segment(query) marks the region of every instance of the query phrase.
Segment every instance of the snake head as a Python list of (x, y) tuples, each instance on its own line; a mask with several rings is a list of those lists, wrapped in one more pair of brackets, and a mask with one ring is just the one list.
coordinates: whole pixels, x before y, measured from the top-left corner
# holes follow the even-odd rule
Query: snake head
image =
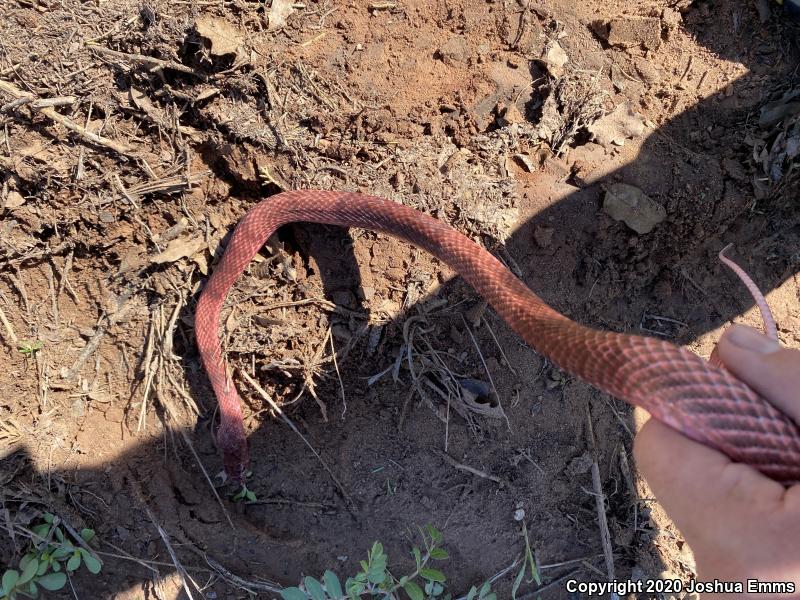
[(217, 444), (223, 455), (223, 461), (225, 472), (229, 479), (236, 484), (244, 484), (244, 477), (249, 465), (249, 451), (243, 429), (235, 427), (227, 427), (224, 422), (220, 426), (217, 432)]

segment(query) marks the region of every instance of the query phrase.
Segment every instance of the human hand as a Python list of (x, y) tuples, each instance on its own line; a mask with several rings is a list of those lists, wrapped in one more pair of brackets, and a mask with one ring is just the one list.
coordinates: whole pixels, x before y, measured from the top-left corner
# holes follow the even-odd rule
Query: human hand
[[(792, 593), (779, 595), (783, 599), (800, 597), (800, 485), (786, 488), (746, 465), (733, 463), (724, 455), (690, 439), (651, 418), (642, 428), (635, 440), (634, 453), (639, 470), (694, 552), (699, 581), (743, 581), (757, 579), (762, 582), (794, 582)], [(782, 348), (778, 343), (747, 326), (732, 326), (723, 335), (717, 347), (718, 356), (731, 372), (800, 424), (800, 351)], [(714, 594), (704, 594), (703, 599), (721, 597)], [(767, 598), (745, 593), (744, 597)]]

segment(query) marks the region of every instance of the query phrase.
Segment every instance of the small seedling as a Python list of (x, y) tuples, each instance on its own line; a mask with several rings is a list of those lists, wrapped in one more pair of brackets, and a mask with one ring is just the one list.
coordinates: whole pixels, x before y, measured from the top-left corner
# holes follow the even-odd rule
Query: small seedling
[(30, 531), (31, 547), (19, 562), (19, 569), (6, 569), (0, 581), (0, 600), (15, 600), (22, 597), (37, 598), (40, 588), (52, 591), (62, 589), (66, 584), (68, 575), (78, 570), (82, 563), (91, 574), (99, 574), (103, 564), (94, 554), (85, 548), (96, 536), (93, 530), (84, 528), (79, 533), (81, 541), (68, 539), (61, 527), (59, 518), (51, 513), (44, 513), (42, 522), (33, 526)]
[(527, 528), (523, 519), (522, 524), (522, 531), (525, 543), (525, 550), (521, 568), (516, 577), (512, 589), (512, 599), (516, 600), (516, 594), (524, 578), (527, 569), (529, 566), (531, 575), (527, 582), (529, 584), (534, 582), (540, 587), (542, 581), (531, 549), (527, 532)]
[[(446, 575), (441, 571), (429, 566), (431, 561), (441, 561), (449, 558), (448, 552), (441, 546), (443, 538), (442, 534), (432, 526), (428, 525), (420, 529), (424, 550), (414, 546), (410, 552), (415, 564), (415, 570), (410, 574), (397, 578), (388, 570), (388, 557), (384, 552), (382, 544), (376, 541), (370, 550), (366, 561), (360, 561), (361, 571), (352, 577), (348, 577), (343, 585), (337, 575), (331, 571), (325, 571), (321, 581), (311, 577), (305, 577), (300, 586), (287, 588), (280, 592), (283, 600), (356, 600), (362, 598), (377, 598), (381, 600), (451, 600), (452, 596), (445, 593)], [(473, 586), (467, 596), (468, 600), (496, 600), (496, 595), (490, 591), (490, 583), (486, 582), (480, 589)]]
[(17, 349), (27, 358), (35, 358), (36, 353), (43, 348), (44, 342), (40, 340), (34, 341), (21, 341), (18, 345)]
[(236, 502), (243, 501), (252, 503), (257, 501), (257, 497), (255, 493), (247, 488), (246, 485), (242, 485), (241, 489), (234, 495), (232, 496), (232, 500)]

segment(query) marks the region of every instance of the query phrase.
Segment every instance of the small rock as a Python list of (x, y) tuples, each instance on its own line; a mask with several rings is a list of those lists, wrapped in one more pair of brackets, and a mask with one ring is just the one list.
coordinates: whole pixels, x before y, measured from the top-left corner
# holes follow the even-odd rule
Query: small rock
[(488, 303), (484, 301), (481, 301), (476, 304), (466, 311), (465, 316), (466, 319), (469, 324), (476, 328), (480, 326), (481, 318), (487, 307)]
[(557, 42), (554, 42), (548, 46), (543, 53), (541, 60), (554, 71), (560, 71), (569, 60), (567, 54)]
[(533, 236), (535, 241), (541, 248), (545, 248), (549, 246), (552, 242), (553, 237), (554, 233), (554, 229), (550, 227), (542, 226), (537, 226), (534, 230)]
[(348, 290), (341, 290), (332, 292), (332, 298), (334, 303), (338, 306), (349, 308), (353, 308), (355, 305), (355, 298), (353, 294)]
[(520, 508), (516, 510), (515, 511), (513, 517), (515, 521), (522, 521), (525, 517), (525, 513), (524, 509)]
[(83, 397), (79, 397), (74, 400), (71, 407), (71, 416), (78, 418), (83, 417), (85, 413), (85, 403)]
[(606, 41), (613, 46), (630, 47), (641, 46), (649, 50), (657, 50), (662, 42), (662, 24), (660, 18), (627, 18), (622, 17), (609, 20), (606, 26)]
[(640, 58), (634, 63), (636, 71), (647, 84), (656, 84), (661, 80), (661, 75), (657, 67), (650, 61)]
[(645, 126), (643, 117), (636, 111), (631, 103), (627, 102), (617, 106), (614, 111), (591, 124), (588, 129), (597, 143), (605, 147), (612, 145), (623, 146), (626, 140), (635, 138), (643, 134)]
[(437, 53), (438, 57), (442, 59), (444, 63), (453, 66), (459, 63), (466, 63), (470, 56), (470, 49), (467, 41), (464, 36), (454, 36), (448, 40), (445, 44), (440, 47)]
[(591, 454), (587, 452), (580, 456), (573, 459), (569, 464), (566, 469), (567, 474), (574, 475), (579, 475), (588, 473), (592, 466), (593, 462)]
[(361, 286), (358, 291), (358, 295), (362, 300), (369, 301), (373, 298), (376, 291), (374, 287), (368, 286)]
[(722, 165), (723, 169), (728, 176), (737, 181), (742, 182), (747, 181), (747, 175), (741, 162), (733, 158), (724, 158), (722, 161)]
[(18, 208), (24, 205), (26, 200), (19, 192), (10, 189), (4, 203), (0, 201), (0, 206), (4, 206), (6, 208)]
[(647, 196), (637, 187), (622, 183), (616, 183), (609, 186), (606, 192), (603, 204), (603, 211), (616, 220), (621, 221), (639, 234), (649, 233), (656, 225), (666, 219), (666, 211), (664, 207)]

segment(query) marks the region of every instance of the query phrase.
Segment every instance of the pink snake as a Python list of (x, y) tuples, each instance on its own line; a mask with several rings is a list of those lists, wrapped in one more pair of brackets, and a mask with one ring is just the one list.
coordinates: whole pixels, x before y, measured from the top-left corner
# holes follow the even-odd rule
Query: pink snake
[(449, 226), (421, 212), (382, 198), (347, 192), (298, 190), (281, 193), (259, 203), (239, 222), (223, 257), (206, 284), (196, 308), (196, 336), (202, 361), (220, 405), (221, 419), (217, 437), (227, 475), (239, 483), (250, 462), (239, 397), (224, 360), (218, 334), (221, 310), (228, 291), (272, 233), (283, 224), (302, 221), (369, 229), (391, 234), (424, 249), (449, 265), (481, 294), (526, 343), (562, 369), (604, 391), (631, 404), (644, 408), (655, 418), (691, 438), (720, 451), (736, 462), (745, 463), (787, 486), (800, 481), (800, 427), (722, 367), (715, 366), (687, 350), (659, 339), (597, 330), (575, 323), (546, 304), (490, 253)]

